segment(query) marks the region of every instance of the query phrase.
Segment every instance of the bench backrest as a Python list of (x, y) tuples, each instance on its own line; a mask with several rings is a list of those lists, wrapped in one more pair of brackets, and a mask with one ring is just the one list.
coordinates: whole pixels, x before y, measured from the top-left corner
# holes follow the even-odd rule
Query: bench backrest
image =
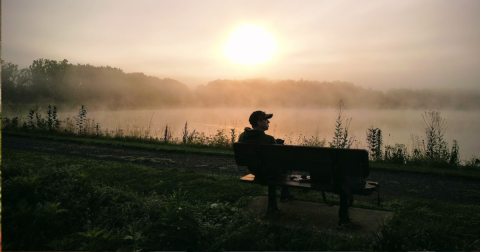
[(312, 182), (316, 182), (331, 177), (335, 174), (366, 177), (369, 175), (369, 168), (368, 151), (360, 149), (344, 149), (321, 147), (258, 144), (246, 143), (234, 143), (234, 150), (236, 163), (240, 166), (257, 167), (272, 172), (279, 169), (284, 169), (309, 172)]

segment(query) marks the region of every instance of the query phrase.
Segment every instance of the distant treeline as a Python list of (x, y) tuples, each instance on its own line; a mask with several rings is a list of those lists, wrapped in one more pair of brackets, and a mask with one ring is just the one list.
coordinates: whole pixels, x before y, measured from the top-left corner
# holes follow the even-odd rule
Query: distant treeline
[(147, 76), (142, 73), (125, 73), (120, 69), (107, 66), (98, 67), (90, 65), (77, 65), (69, 64), (67, 60), (59, 61), (44, 59), (34, 60), (30, 67), (19, 70), (17, 65), (2, 61), (2, 103), (7, 106), (13, 104), (19, 105), (26, 104), (53, 104), (63, 107), (77, 107), (82, 104), (87, 105), (91, 108), (97, 106), (105, 106), (109, 108), (131, 108), (154, 107), (173, 107), (190, 105), (192, 98), (192, 93), (184, 84), (172, 79), (163, 79)]
[(77, 107), (82, 104), (92, 108), (99, 107), (111, 109), (167, 108), (181, 107), (302, 107), (317, 108), (334, 107), (341, 98), (350, 108), (398, 109), (480, 109), (480, 90), (440, 89), (391, 89), (385, 92), (365, 88), (346, 82), (324, 82), (304, 80), (280, 80), (258, 79), (236, 80), (216, 80), (192, 90), (180, 82), (169, 78), (162, 79), (139, 73), (125, 73), (120, 68), (76, 64), (70, 64), (67, 60), (59, 61), (44, 59), (34, 60), (29, 67), (21, 69), (15, 64), (2, 61), (2, 104), (7, 108), (12, 106), (53, 104), (64, 107)]

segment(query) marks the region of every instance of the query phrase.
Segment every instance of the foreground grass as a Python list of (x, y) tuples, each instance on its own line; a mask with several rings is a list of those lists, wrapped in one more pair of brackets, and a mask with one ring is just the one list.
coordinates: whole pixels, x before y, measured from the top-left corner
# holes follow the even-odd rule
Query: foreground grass
[(66, 141), (89, 144), (123, 147), (140, 149), (151, 150), (158, 150), (172, 152), (183, 152), (203, 154), (214, 155), (221, 155), (234, 156), (232, 149), (222, 148), (218, 148), (206, 146), (188, 146), (176, 144), (163, 143), (156, 140), (141, 140), (137, 138), (133, 138), (125, 137), (121, 138), (105, 137), (94, 137), (82, 136), (67, 134), (49, 133), (45, 132), (41, 133), (4, 130), (3, 133), (7, 135), (47, 139), (62, 141)]
[[(467, 205), (453, 205), (430, 201), (404, 200), (385, 202), (383, 208), (395, 212), (394, 218), (384, 226), (380, 234), (367, 234), (363, 236), (349, 236), (323, 231), (319, 227), (289, 228), (273, 224), (262, 224), (252, 213), (239, 210), (257, 195), (265, 195), (265, 187), (240, 183), (236, 177), (211, 175), (175, 170), (162, 170), (125, 163), (98, 161), (36, 153), (7, 150), (3, 154), (3, 214), (3, 250), (152, 250), (372, 250), (479, 250), (480, 225), (479, 206)], [(313, 200), (318, 194), (304, 193), (299, 196), (305, 200)]]
[[(137, 138), (119, 138), (93, 137), (48, 133), (41, 133), (16, 131), (6, 130), (4, 134), (16, 136), (40, 138), (61, 141), (68, 141), (80, 143), (123, 147), (150, 150), (156, 150), (172, 152), (185, 152), (211, 155), (234, 156), (232, 148), (218, 148), (206, 146), (202, 146), (194, 145), (195, 146), (163, 143), (153, 140), (140, 140)], [(381, 162), (370, 162), (370, 168), (373, 170), (379, 170), (395, 172), (404, 172), (425, 174), (463, 178), (480, 180), (480, 170), (476, 169), (465, 169), (465, 167), (453, 168), (446, 168), (414, 165), (396, 164)]]

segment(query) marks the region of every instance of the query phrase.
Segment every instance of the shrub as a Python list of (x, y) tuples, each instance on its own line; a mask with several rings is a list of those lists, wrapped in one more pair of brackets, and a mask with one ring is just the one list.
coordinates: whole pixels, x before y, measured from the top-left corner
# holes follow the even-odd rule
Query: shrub
[(19, 118), (17, 117), (15, 117), (11, 119), (7, 117), (3, 118), (2, 119), (2, 128), (5, 129), (18, 129), (20, 124), (19, 123)]
[(206, 137), (204, 132), (192, 132), (194, 133), (190, 135), (189, 142), (190, 144), (195, 145), (202, 146), (207, 145), (208, 141), (208, 137)]
[(465, 167), (471, 169), (479, 169), (480, 171), (480, 159), (478, 157), (474, 156), (473, 155), (470, 159), (465, 161)]
[(452, 148), (450, 154), (449, 165), (452, 167), (458, 167), (460, 163), (459, 150), (458, 142), (455, 140), (453, 140), (453, 143)]
[(385, 150), (384, 161), (392, 163), (401, 164), (405, 164), (407, 161), (409, 157), (408, 156), (407, 150), (404, 144), (395, 144), (395, 146), (385, 146)]
[(163, 141), (164, 139), (164, 143), (168, 143), (171, 142), (172, 138), (171, 126), (170, 128), (168, 125), (168, 123), (165, 127), (164, 136)]
[(185, 125), (184, 130), (182, 132), (182, 136), (183, 144), (187, 144), (192, 142), (194, 134), (195, 134), (195, 130), (194, 128), (193, 132), (189, 133), (188, 128), (188, 122), (186, 122)]
[(446, 129), (446, 124), (445, 120), (440, 116), (440, 112), (428, 111), (423, 114), (424, 131), (427, 143), (426, 142), (425, 153), (432, 163), (442, 164), (443, 163), (448, 163), (450, 154), (448, 149), (448, 145), (444, 139), (444, 133)]
[(426, 155), (425, 156), (424, 140), (419, 136), (411, 134), (412, 146), (412, 152), (411, 156), (409, 160), (410, 163), (418, 164), (422, 164), (427, 162)]
[(226, 134), (224, 129), (220, 129), (222, 130), (217, 130), (217, 134), (213, 136), (213, 137), (209, 145), (215, 147), (227, 147), (231, 144), (229, 144), (229, 140)]
[(86, 121), (86, 116), (87, 112), (84, 106), (85, 105), (81, 105), (81, 108), (79, 109), (77, 117), (75, 117), (76, 121), (77, 131), (78, 134), (86, 134), (86, 129), (85, 131), (86, 125), (85, 127)]
[(369, 149), (371, 159), (377, 161), (382, 160), (382, 143), (383, 145), (382, 137), (382, 133), (381, 129), (377, 128), (373, 128), (373, 126), (371, 126), (367, 131), (367, 145)]
[(315, 135), (313, 135), (309, 138), (308, 138), (304, 136), (301, 142), (300, 141), (300, 145), (305, 146), (320, 147), (324, 147), (326, 144), (326, 139), (325, 137), (321, 138), (319, 129), (317, 128), (315, 132)]
[(336, 107), (338, 115), (336, 122), (335, 130), (334, 135), (332, 142), (330, 142), (330, 147), (337, 148), (350, 148), (353, 143), (355, 138), (354, 136), (350, 137), (349, 138), (348, 131), (349, 127), (352, 119), (350, 118), (346, 120), (344, 129), (342, 126), (343, 124), (343, 113), (346, 107), (343, 101), (344, 100), (340, 100), (337, 105)]
[(48, 105), (47, 118), (47, 129), (50, 131), (57, 131), (60, 127), (60, 122), (57, 118), (57, 110), (56, 106), (53, 106), (53, 110), (51, 105)]
[(236, 139), (236, 130), (235, 128), (231, 128), (230, 131), (230, 140), (233, 147), (233, 143), (235, 143)]

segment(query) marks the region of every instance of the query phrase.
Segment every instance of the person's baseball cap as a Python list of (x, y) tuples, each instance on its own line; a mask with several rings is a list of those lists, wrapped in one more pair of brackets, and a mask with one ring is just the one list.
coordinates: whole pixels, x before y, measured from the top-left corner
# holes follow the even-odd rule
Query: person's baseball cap
[(273, 117), (273, 114), (267, 114), (263, 111), (255, 111), (250, 115), (249, 120), (250, 124), (253, 125), (259, 120), (264, 120), (269, 119)]

